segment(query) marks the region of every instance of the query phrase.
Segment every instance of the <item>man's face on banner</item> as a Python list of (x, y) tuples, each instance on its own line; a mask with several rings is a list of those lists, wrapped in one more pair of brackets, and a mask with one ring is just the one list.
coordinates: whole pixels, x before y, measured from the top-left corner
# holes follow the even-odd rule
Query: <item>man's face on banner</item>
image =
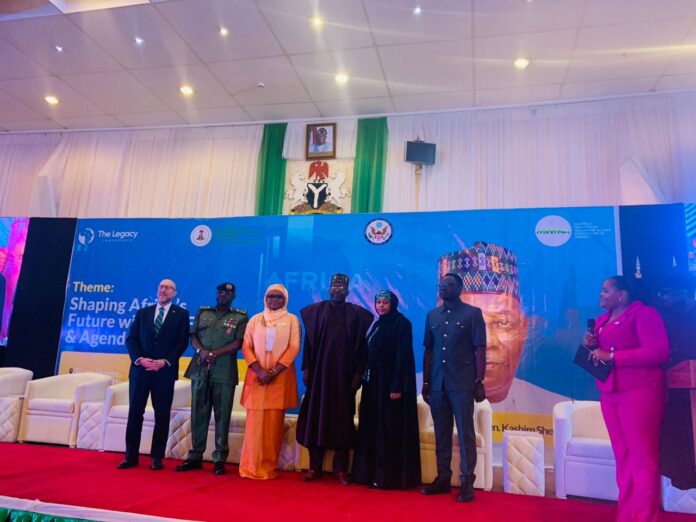
[(485, 386), (487, 397), (491, 403), (500, 402), (506, 398), (520, 361), (527, 335), (528, 320), (522, 312), (519, 302), (508, 294), (497, 293), (489, 294), (482, 294), (461, 292), (461, 300), (469, 304), (481, 308), (485, 320), (487, 337)]

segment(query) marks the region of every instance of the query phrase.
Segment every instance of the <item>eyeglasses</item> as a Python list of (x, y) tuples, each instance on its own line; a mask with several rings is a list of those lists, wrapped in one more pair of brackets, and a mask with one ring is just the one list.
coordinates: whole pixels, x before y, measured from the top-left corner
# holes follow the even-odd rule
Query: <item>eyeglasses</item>
[(270, 294), (265, 297), (268, 299), (284, 300), (284, 296), (282, 295), (274, 294)]
[(170, 285), (159, 285), (159, 289), (170, 290), (176, 290), (176, 288)]

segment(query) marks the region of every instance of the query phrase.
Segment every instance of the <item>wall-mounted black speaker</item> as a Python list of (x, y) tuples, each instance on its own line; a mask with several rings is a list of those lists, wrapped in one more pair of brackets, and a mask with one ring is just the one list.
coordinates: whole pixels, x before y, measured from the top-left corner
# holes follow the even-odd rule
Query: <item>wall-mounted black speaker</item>
[(435, 164), (436, 154), (436, 144), (432, 143), (428, 143), (421, 141), (407, 141), (405, 149), (405, 162), (430, 165)]

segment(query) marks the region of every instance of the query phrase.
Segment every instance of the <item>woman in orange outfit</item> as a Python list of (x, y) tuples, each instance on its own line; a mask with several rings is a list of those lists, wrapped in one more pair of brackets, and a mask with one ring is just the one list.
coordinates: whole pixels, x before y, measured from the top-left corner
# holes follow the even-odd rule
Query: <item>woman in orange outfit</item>
[(276, 468), (283, 435), (285, 410), (298, 406), (298, 398), (294, 360), (299, 353), (301, 332), (298, 318), (287, 311), (288, 294), (283, 284), (270, 285), (264, 296), (265, 307), (263, 312), (256, 315), (249, 321), (245, 334), (242, 351), (249, 369), (246, 375), (240, 403), (247, 409), (245, 433), (239, 469), (240, 476), (255, 479), (270, 479), (276, 477)]

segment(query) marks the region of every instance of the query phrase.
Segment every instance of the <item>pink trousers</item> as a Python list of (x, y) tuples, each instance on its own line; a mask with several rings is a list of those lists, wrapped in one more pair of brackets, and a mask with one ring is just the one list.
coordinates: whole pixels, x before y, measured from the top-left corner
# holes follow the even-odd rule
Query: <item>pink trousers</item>
[(658, 384), (625, 391), (601, 393), (601, 406), (616, 460), (616, 472), (619, 495), (617, 511), (617, 522), (657, 522), (660, 506), (659, 437), (665, 402), (664, 384)]

